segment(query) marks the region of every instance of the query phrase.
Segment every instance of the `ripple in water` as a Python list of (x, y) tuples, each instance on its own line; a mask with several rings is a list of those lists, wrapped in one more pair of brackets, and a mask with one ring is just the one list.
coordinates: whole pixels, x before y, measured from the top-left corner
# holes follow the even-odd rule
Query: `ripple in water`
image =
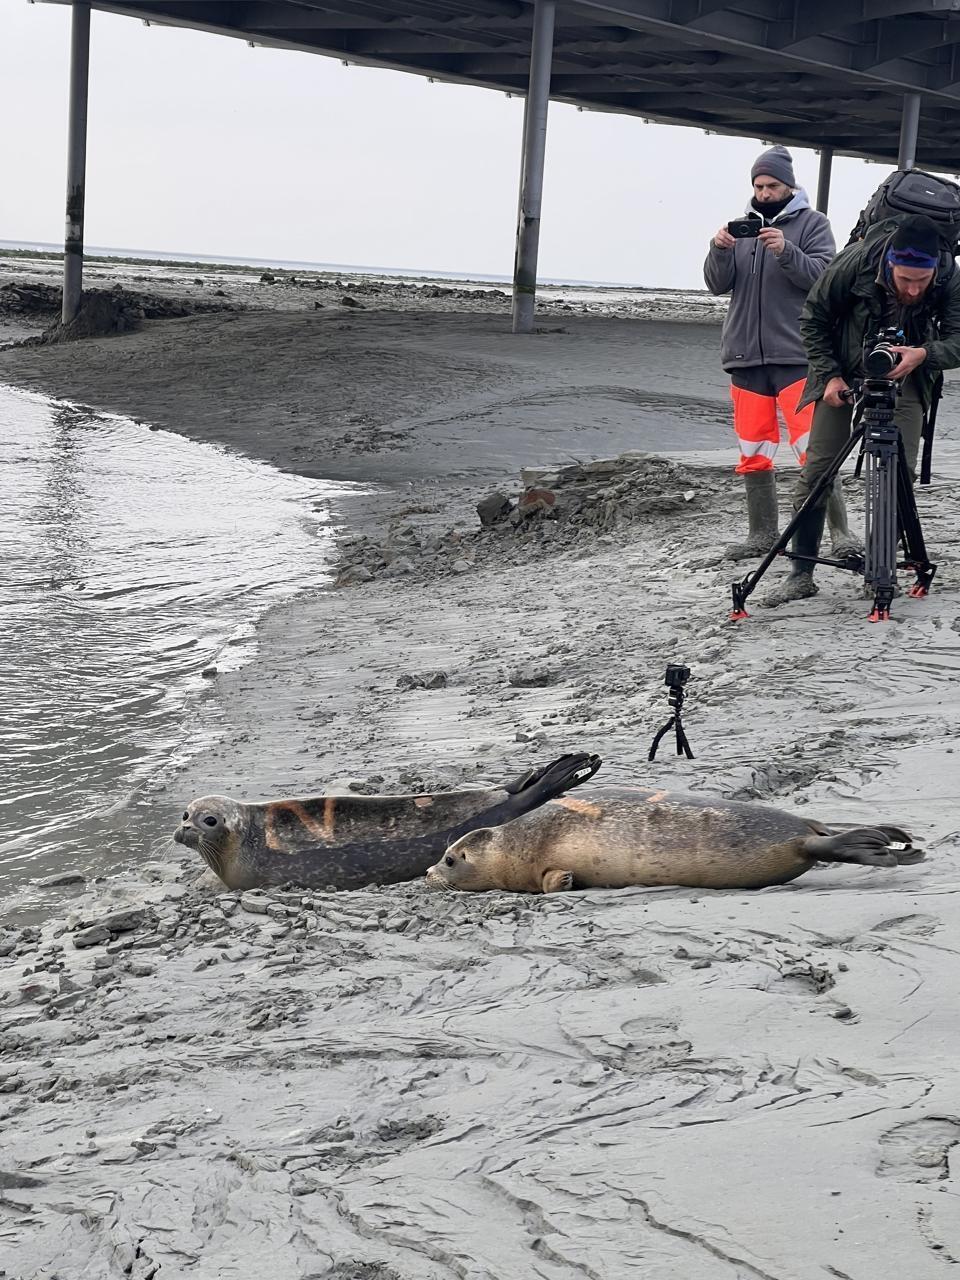
[(30, 878), (67, 867), (96, 872), (124, 857), (124, 809), (144, 781), (202, 742), (188, 708), (208, 666), (238, 666), (241, 640), (266, 607), (302, 588), (327, 581), (336, 505), (360, 486), (306, 480), (167, 433), (0, 386), (0, 894)]

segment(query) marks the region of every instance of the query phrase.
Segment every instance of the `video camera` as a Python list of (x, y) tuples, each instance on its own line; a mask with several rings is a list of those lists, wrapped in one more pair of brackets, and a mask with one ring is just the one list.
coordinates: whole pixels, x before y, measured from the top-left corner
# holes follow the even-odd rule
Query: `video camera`
[[(890, 327), (880, 330), (874, 337), (864, 339), (862, 362), (864, 373), (863, 378), (855, 380), (851, 389), (841, 392), (841, 399), (860, 406), (861, 411), (892, 410), (902, 390), (901, 382), (890, 378), (890, 374), (899, 364), (903, 357), (893, 347), (905, 345), (905, 336), (902, 330)], [(860, 467), (859, 461), (855, 474), (859, 475)]]
[(865, 341), (862, 362), (866, 378), (888, 377), (901, 361), (902, 355), (892, 348), (905, 345), (905, 336), (902, 330), (890, 327), (882, 329), (874, 338)]

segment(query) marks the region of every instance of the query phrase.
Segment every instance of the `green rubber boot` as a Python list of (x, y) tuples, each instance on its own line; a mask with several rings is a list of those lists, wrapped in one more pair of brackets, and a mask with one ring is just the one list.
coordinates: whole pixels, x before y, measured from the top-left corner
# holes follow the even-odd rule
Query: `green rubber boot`
[(827, 505), (827, 522), (830, 530), (832, 555), (839, 560), (850, 554), (862, 555), (864, 550), (863, 544), (859, 537), (851, 532), (848, 526), (846, 506), (838, 473), (830, 490)]
[(763, 556), (775, 543), (779, 534), (776, 479), (774, 470), (746, 472), (744, 477), (748, 519), (748, 533), (745, 541), (727, 546), (724, 552), (725, 558), (735, 561)]
[[(777, 607), (785, 603), (811, 597), (818, 593), (818, 588), (814, 580), (814, 565), (808, 560), (793, 560), (790, 573), (784, 581), (765, 595), (760, 603), (767, 607)], [(818, 555), (826, 516), (825, 507), (820, 506), (806, 512), (794, 534), (790, 550), (796, 555), (814, 557)]]

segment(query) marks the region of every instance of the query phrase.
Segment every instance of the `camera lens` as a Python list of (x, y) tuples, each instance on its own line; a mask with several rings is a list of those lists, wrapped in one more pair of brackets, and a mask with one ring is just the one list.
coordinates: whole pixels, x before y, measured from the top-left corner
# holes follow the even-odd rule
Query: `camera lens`
[(886, 376), (896, 367), (900, 360), (900, 355), (891, 349), (890, 344), (883, 342), (876, 345), (868, 352), (864, 360), (864, 367), (867, 374), (873, 376)]

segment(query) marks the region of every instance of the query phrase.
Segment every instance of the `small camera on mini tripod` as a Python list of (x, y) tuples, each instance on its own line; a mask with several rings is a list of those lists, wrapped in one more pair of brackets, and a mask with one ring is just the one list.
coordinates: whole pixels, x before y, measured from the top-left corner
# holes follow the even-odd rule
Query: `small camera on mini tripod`
[(691, 674), (690, 668), (680, 664), (667, 664), (664, 683), (669, 688), (668, 703), (673, 713), (670, 718), (656, 734), (649, 750), (648, 760), (654, 760), (660, 742), (671, 728), (675, 728), (677, 755), (685, 754), (688, 759), (694, 758), (683, 728), (681, 718), (684, 695), (684, 687)]

